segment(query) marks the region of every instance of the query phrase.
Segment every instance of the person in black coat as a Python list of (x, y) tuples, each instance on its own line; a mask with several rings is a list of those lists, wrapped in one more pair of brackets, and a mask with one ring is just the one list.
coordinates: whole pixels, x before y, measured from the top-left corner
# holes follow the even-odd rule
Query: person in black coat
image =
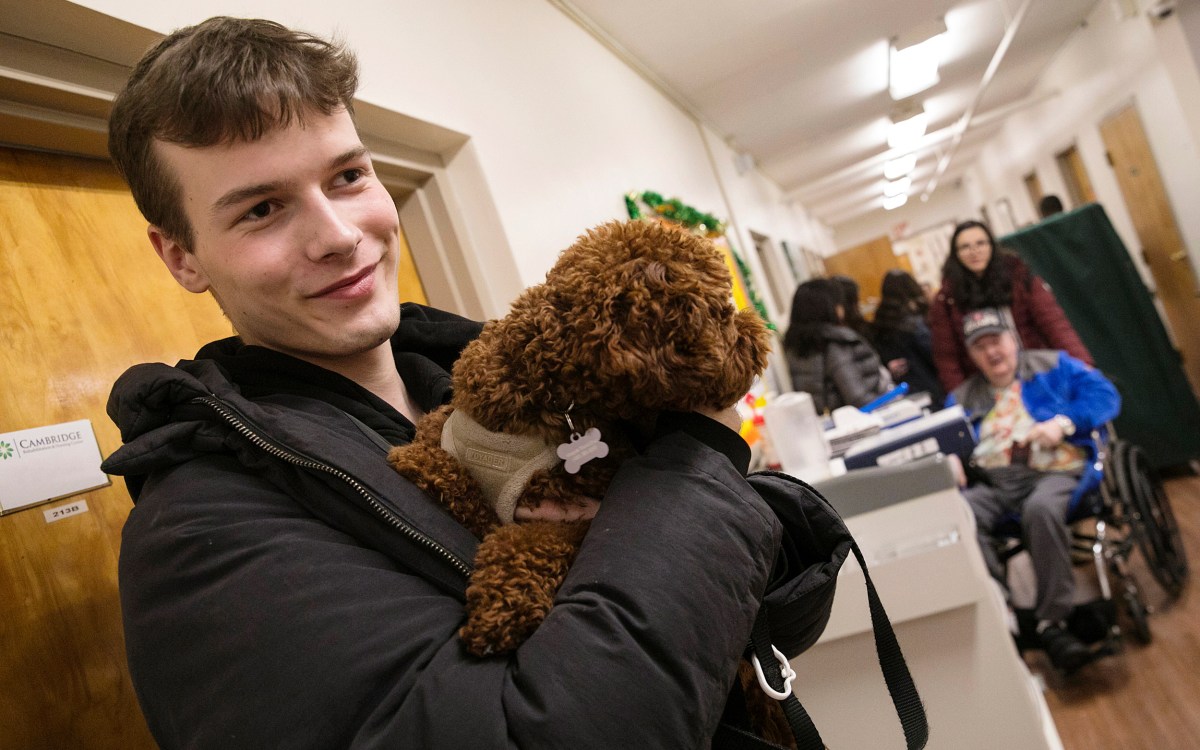
[(860, 303), (860, 288), (857, 282), (851, 277), (839, 274), (830, 277), (830, 281), (834, 282), (840, 296), (837, 300), (839, 305), (840, 322), (865, 339), (869, 339), (869, 323), (862, 314)]
[(932, 355), (932, 336), (926, 320), (929, 306), (928, 299), (920, 285), (909, 273), (900, 269), (891, 269), (885, 276), (882, 283), (881, 300), (871, 326), (871, 341), (879, 355), (896, 381), (909, 383), (910, 393), (927, 392), (930, 396), (932, 409), (940, 409), (945, 399), (945, 394), (941, 387)]
[[(112, 105), (109, 148), (148, 223), (150, 242), (175, 280), (190, 293), (212, 293), (239, 335), (204, 347), (189, 361), (135, 365), (118, 380), (107, 407), (125, 443), (103, 463), (106, 472), (123, 476), (135, 504), (123, 531), (118, 575), (130, 677), (151, 732), (160, 748), (459, 748), (710, 747), (758, 613), (804, 567), (789, 538), (797, 523), (781, 518), (745, 474), (751, 457), (734, 407), (682, 413), (660, 422), (641, 454), (624, 462), (594, 515), (599, 534), (588, 534), (541, 628), (513, 654), (479, 659), (458, 639), (478, 539), (385, 462), (389, 447), (412, 441), (415, 422), (450, 399), (450, 369), (480, 324), (398, 300), (399, 219), (350, 114), (358, 77), (354, 55), (341, 46), (264, 20), (215, 18), (166, 36), (145, 55)], [(546, 502), (529, 508), (530, 517), (554, 521), (566, 508)], [(792, 631), (770, 637), (791, 658), (803, 644)], [(796, 500), (803, 487), (788, 482), (782, 495)]]
[(893, 385), (890, 375), (869, 343), (853, 330), (840, 322), (839, 310), (841, 295), (837, 283), (829, 279), (812, 279), (799, 285), (793, 297), (789, 327), (784, 337), (784, 347), (794, 390), (811, 393), (817, 412), (831, 411), (845, 405), (861, 406), (888, 391)]

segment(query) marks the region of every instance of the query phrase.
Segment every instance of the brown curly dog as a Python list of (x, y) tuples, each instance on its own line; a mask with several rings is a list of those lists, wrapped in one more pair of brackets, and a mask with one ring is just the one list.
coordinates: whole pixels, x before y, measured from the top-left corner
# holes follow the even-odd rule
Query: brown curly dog
[[(731, 302), (731, 280), (722, 255), (708, 240), (658, 222), (611, 222), (587, 232), (562, 254), (543, 282), (524, 291), (505, 318), (488, 322), (479, 337), (466, 348), (452, 371), (454, 394), (451, 404), (421, 419), (413, 444), (393, 449), (388, 458), (397, 470), (445, 506), (449, 512), (482, 540), (467, 593), (468, 620), (459, 633), (471, 652), (481, 655), (515, 650), (543, 620), (586, 532), (587, 522), (561, 523), (544, 522), (512, 523), (514, 506), (553, 502), (569, 506), (587, 498), (600, 499), (621, 461), (633, 453), (631, 433), (649, 434), (656, 415), (665, 410), (723, 409), (741, 399), (765, 366), (769, 340), (764, 323), (753, 311), (736, 312)], [(609, 450), (575, 467), (558, 459), (559, 446), (579, 446), (586, 460), (593, 427)]]

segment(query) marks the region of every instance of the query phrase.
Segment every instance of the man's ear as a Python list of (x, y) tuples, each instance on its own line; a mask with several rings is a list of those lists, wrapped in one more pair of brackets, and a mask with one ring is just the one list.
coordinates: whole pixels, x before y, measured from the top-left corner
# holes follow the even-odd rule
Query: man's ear
[(206, 274), (194, 255), (156, 226), (150, 225), (147, 230), (150, 241), (155, 250), (177, 282), (187, 290), (194, 293), (202, 293), (209, 290), (210, 284)]

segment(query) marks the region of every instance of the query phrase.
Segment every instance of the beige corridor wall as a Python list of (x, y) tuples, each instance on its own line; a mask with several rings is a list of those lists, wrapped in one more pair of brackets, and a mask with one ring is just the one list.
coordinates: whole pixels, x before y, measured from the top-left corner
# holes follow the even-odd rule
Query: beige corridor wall
[(981, 159), (974, 186), (981, 202), (1009, 196), (1019, 224), (1033, 223), (1037, 215), (1020, 179), (1034, 168), (1047, 192), (1068, 195), (1053, 155), (1075, 144), (1095, 191), (1144, 278), (1148, 279), (1139, 241), (1107, 156), (1099, 128), (1101, 121), (1132, 102), (1136, 103), (1183, 237), (1191, 255), (1193, 267), (1200, 268), (1200, 214), (1191, 209), (1200, 197), (1200, 144), (1193, 135), (1167, 69), (1176, 62), (1164, 59), (1153, 22), (1144, 15), (1118, 18), (1101, 3), (1043, 76), (1039, 85), (1043, 91), (1058, 91), (1060, 95), (1007, 121), (1002, 133), (989, 145)]
[[(996, 203), (1007, 197), (1019, 226), (1035, 221), (1038, 215), (1021, 179), (1034, 169), (1046, 192), (1069, 195), (1055, 162), (1055, 154), (1075, 144), (1098, 196), (1145, 277), (1138, 240), (1104, 151), (1098, 125), (1108, 115), (1136, 98), (1175, 209), (1194, 267), (1200, 268), (1200, 213), (1190, 209), (1200, 197), (1200, 143), (1185, 111), (1200, 106), (1197, 102), (1182, 103), (1168, 70), (1197, 64), (1192, 58), (1180, 59), (1180, 47), (1161, 43), (1166, 29), (1141, 13), (1117, 17), (1110, 2), (1097, 3), (1085, 26), (1077, 30), (1046, 70), (1031, 98), (1046, 95), (1046, 100), (1011, 117), (986, 145), (959, 192), (948, 184), (938, 190), (927, 205), (911, 199), (907, 205), (890, 212), (877, 211), (834, 229), (839, 248), (889, 232), (897, 223), (908, 222), (909, 229), (920, 229), (940, 220), (979, 218), (979, 206), (986, 204), (996, 220)], [(1179, 24), (1174, 17), (1163, 24)]]

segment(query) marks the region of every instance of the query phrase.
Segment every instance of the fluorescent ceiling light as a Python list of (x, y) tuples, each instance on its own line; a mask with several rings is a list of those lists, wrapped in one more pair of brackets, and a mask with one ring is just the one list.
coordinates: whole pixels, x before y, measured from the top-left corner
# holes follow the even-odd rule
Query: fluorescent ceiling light
[(940, 80), (938, 69), (941, 57), (940, 36), (904, 50), (897, 50), (892, 46), (889, 74), (889, 92), (893, 100), (899, 100), (923, 91), (937, 84)]
[(884, 193), (885, 197), (893, 197), (902, 194), (907, 194), (911, 187), (912, 183), (912, 179), (909, 175), (902, 178), (886, 183), (884, 187)]
[(883, 201), (883, 208), (890, 211), (903, 205), (907, 202), (908, 196), (904, 192), (898, 195), (890, 197), (885, 197)]
[(887, 137), (888, 146), (895, 149), (907, 150), (915, 148), (920, 142), (925, 133), (928, 123), (928, 117), (919, 104), (914, 108), (905, 108), (892, 116), (892, 122)]
[(888, 161), (884, 164), (884, 177), (889, 180), (894, 180), (909, 174), (915, 169), (917, 158), (917, 154), (913, 153)]
[(943, 54), (943, 41), (946, 30), (944, 20), (938, 19), (912, 29), (908, 34), (893, 38), (889, 44), (889, 90), (893, 100), (900, 100), (929, 88), (939, 82), (938, 68)]

